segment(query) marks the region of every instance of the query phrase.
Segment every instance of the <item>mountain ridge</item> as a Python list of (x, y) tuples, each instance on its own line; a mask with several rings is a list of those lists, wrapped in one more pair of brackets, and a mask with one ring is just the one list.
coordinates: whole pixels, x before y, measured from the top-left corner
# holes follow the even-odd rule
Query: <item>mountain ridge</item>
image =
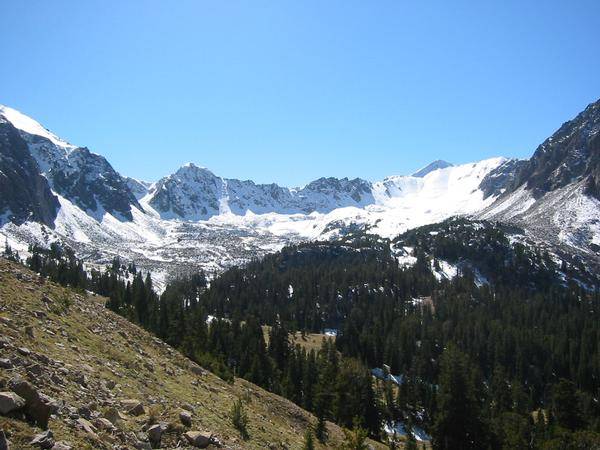
[[(455, 215), (518, 223), (534, 238), (567, 248), (593, 259), (595, 246), (600, 244), (599, 214), (594, 193), (598, 182), (598, 137), (600, 102), (596, 102), (571, 121), (567, 122), (538, 148), (530, 160), (495, 158), (455, 166), (438, 159), (411, 176), (392, 176), (373, 182), (362, 179), (322, 177), (298, 189), (221, 177), (190, 162), (151, 185), (117, 173), (105, 158), (82, 147), (72, 146), (26, 116), (4, 107), (0, 111), (0, 119), (6, 128), (16, 129), (4, 112), (8, 110), (21, 127), (13, 137), (12, 148), (2, 147), (0, 170), (9, 173), (21, 172), (11, 183), (18, 186), (0, 199), (1, 232), (13, 247), (25, 252), (28, 244), (46, 245), (55, 240), (66, 243), (93, 264), (104, 264), (116, 255), (138, 262), (160, 278), (199, 268), (214, 272), (243, 263), (294, 242), (334, 238), (357, 228), (367, 229), (384, 237), (394, 237), (408, 229), (444, 220)], [(550, 184), (540, 185), (539, 180), (550, 179), (541, 167), (556, 175)], [(14, 146), (21, 147), (19, 159), (7, 157)], [(34, 179), (40, 186), (33, 192), (24, 185)], [(560, 208), (558, 197), (568, 199), (568, 208)], [(550, 154), (552, 164), (545, 164)]]

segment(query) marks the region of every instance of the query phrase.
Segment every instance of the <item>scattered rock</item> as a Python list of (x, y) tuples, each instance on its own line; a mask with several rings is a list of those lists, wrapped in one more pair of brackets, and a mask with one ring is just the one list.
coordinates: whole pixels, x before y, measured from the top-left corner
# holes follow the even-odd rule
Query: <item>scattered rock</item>
[(97, 438), (96, 431), (96, 427), (92, 424), (86, 419), (82, 418), (78, 418), (76, 422), (78, 427), (82, 429), (91, 436), (95, 438)]
[(179, 414), (179, 418), (182, 424), (187, 427), (191, 427), (192, 423), (192, 414), (188, 411), (181, 411)]
[(187, 431), (184, 435), (189, 444), (195, 447), (200, 448), (207, 448), (212, 442), (212, 436), (198, 431)]
[(205, 375), (205, 370), (200, 367), (200, 366), (193, 364), (192, 364), (190, 368), (192, 373), (196, 375), (202, 376)]
[(121, 402), (125, 408), (127, 412), (127, 414), (135, 416), (139, 416), (145, 413), (144, 407), (143, 407), (142, 403), (136, 400), (124, 400)]
[(24, 407), (26, 403), (25, 399), (21, 397), (17, 394), (13, 392), (0, 392), (0, 414), (5, 415), (13, 411), (18, 410)]
[(114, 426), (118, 426), (121, 421), (126, 419), (116, 408), (112, 407), (112, 408), (107, 409), (105, 413), (104, 414), (104, 418), (105, 418), (111, 422)]
[(42, 375), (43, 371), (42, 367), (38, 364), (34, 364), (27, 367), (26, 368), (27, 373), (30, 375), (37, 377), (41, 375)]
[(22, 355), (25, 356), (29, 356), (31, 354), (31, 350), (25, 347), (21, 347), (16, 350)]
[(9, 360), (11, 359), (4, 358), (0, 358), (0, 368), (5, 369), (11, 369), (13, 366), (11, 361)]
[(31, 446), (35, 446), (39, 447), (43, 449), (51, 449), (54, 445), (54, 439), (52, 431), (48, 430), (44, 432), (35, 436), (30, 443)]
[(55, 443), (51, 450), (72, 450), (72, 446), (68, 443), (64, 441), (59, 441)]
[(88, 420), (92, 417), (91, 416), (92, 413), (89, 407), (85, 405), (80, 407), (77, 410), (77, 414), (82, 417)]
[(110, 431), (114, 429), (114, 427), (113, 423), (109, 420), (105, 418), (96, 418), (93, 423), (96, 428), (100, 430), (103, 430)]

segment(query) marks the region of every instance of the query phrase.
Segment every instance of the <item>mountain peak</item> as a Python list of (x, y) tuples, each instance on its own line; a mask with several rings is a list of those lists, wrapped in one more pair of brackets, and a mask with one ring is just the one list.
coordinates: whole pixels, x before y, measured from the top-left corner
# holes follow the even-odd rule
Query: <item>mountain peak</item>
[(21, 131), (31, 135), (40, 136), (49, 140), (54, 144), (62, 148), (71, 149), (76, 147), (65, 141), (44, 127), (38, 122), (22, 113), (12, 108), (0, 104), (0, 116), (4, 117), (9, 122), (16, 128)]
[(426, 166), (413, 173), (412, 176), (420, 178), (424, 177), (431, 172), (437, 170), (442, 169), (453, 166), (453, 164), (443, 160), (435, 160)]

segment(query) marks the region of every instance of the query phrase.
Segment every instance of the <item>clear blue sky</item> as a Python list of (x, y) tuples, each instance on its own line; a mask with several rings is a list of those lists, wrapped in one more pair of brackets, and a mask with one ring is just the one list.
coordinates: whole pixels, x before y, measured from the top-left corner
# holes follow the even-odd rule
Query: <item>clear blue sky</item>
[(120, 173), (154, 181), (189, 161), (211, 168), (218, 175), (298, 186), (320, 176), (359, 176), (370, 179), (411, 172), (437, 158), (459, 163), (495, 156), (528, 157), (543, 139), (600, 95), (600, 1), (373, 1), (331, 0), (325, 1), (75, 0), (5, 0), (0, 3), (0, 102), (23, 111), (69, 141), (105, 155)]

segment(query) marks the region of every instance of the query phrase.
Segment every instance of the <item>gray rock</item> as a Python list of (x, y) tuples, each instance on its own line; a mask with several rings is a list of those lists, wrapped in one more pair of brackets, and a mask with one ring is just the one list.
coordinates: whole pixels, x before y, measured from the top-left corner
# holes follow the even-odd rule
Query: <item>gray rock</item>
[(58, 404), (52, 399), (39, 393), (35, 387), (30, 383), (21, 379), (17, 378), (10, 381), (9, 385), (12, 391), (24, 399), (26, 403), (25, 407), (25, 411), (28, 417), (35, 422), (41, 427), (45, 429), (47, 428), (49, 417), (54, 413), (58, 411)]
[(76, 422), (77, 426), (82, 429), (91, 436), (95, 438), (97, 438), (96, 431), (97, 431), (95, 426), (87, 420), (83, 418), (79, 418)]
[(48, 430), (44, 432), (35, 436), (30, 443), (30, 445), (39, 447), (43, 449), (51, 449), (54, 445), (54, 439), (52, 431)]
[(21, 347), (16, 350), (22, 355), (24, 356), (28, 356), (32, 353), (31, 352), (28, 348), (24, 347)]
[(123, 400), (122, 403), (126, 410), (127, 414), (135, 416), (139, 416), (145, 413), (144, 407), (143, 407), (142, 403), (136, 400)]
[(38, 377), (38, 376), (42, 375), (43, 371), (42, 367), (38, 364), (34, 364), (27, 367), (26, 368), (27, 373), (34, 376)]
[(184, 434), (185, 439), (189, 442), (188, 443), (191, 445), (198, 448), (207, 448), (212, 442), (212, 436), (198, 431), (189, 431)]
[(10, 359), (5, 358), (1, 358), (0, 361), (0, 368), (5, 369), (11, 369), (13, 366), (11, 361), (10, 360)]
[(162, 435), (166, 429), (166, 424), (156, 424), (148, 428), (147, 432), (148, 438), (152, 445), (156, 447), (160, 446)]
[(64, 441), (59, 441), (55, 443), (51, 450), (71, 450), (73, 449), (71, 445), (68, 443)]
[(79, 416), (89, 420), (90, 419), (92, 414), (91, 409), (87, 406), (85, 405), (78, 408), (77, 413)]
[(13, 411), (18, 410), (25, 407), (26, 403), (25, 399), (21, 397), (17, 394), (13, 392), (0, 392), (0, 414), (5, 415)]
[(121, 421), (126, 419), (126, 417), (121, 414), (116, 408), (112, 407), (108, 409), (107, 409), (103, 416), (108, 420), (115, 426), (118, 427)]
[(114, 429), (114, 426), (112, 422), (106, 418), (96, 418), (93, 422), (94, 425), (97, 429), (110, 431)]
[(192, 414), (188, 411), (181, 411), (179, 414), (179, 418), (182, 424), (187, 427), (191, 427), (192, 423)]

